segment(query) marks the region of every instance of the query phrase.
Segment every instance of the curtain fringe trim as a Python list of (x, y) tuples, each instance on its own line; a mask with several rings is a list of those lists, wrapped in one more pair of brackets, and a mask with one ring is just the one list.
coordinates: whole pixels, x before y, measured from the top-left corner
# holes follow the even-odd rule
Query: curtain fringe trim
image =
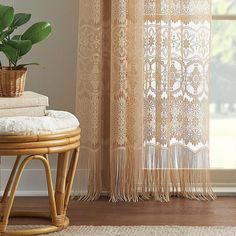
[(202, 148), (197, 151), (192, 151), (180, 145), (175, 144), (168, 149), (164, 148), (149, 146), (146, 147), (146, 155), (135, 153), (135, 150), (117, 150), (113, 153), (111, 169), (111, 194), (110, 201), (115, 202), (119, 201), (134, 202), (141, 200), (147, 200), (152, 199), (163, 202), (167, 202), (170, 201), (170, 197), (180, 197), (198, 200), (213, 200), (216, 198), (210, 185), (209, 174), (209, 159), (209, 152), (208, 148)]

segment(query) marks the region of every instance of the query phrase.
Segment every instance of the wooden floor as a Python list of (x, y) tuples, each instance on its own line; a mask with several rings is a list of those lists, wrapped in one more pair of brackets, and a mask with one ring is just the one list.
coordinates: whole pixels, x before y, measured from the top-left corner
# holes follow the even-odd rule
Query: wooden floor
[[(236, 197), (218, 197), (217, 200), (209, 202), (203, 202), (180, 199), (173, 199), (168, 203), (163, 203), (151, 201), (146, 201), (135, 203), (110, 203), (106, 197), (94, 202), (86, 202), (72, 201), (69, 208), (68, 216), (70, 217), (72, 225), (168, 225), (197, 226), (236, 226)], [(29, 210), (48, 211), (48, 203), (47, 198), (16, 198), (15, 208), (18, 210)], [(47, 224), (47, 221), (42, 219), (11, 219), (11, 224)]]

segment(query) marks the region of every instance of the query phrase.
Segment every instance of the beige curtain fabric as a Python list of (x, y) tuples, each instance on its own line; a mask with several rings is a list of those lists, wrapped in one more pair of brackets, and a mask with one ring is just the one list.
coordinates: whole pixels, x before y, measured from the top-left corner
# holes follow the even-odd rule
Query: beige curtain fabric
[(134, 201), (153, 198), (160, 201), (169, 201), (171, 196), (179, 196), (194, 199), (213, 199), (214, 196), (208, 183), (209, 151), (208, 144), (208, 89), (209, 71), (211, 4), (209, 0), (90, 0), (85, 1), (80, 0), (79, 23), (78, 70), (77, 89), (77, 114), (80, 119), (82, 129), (80, 162), (76, 184), (76, 192), (83, 200), (96, 200), (103, 191), (108, 191), (112, 201)]

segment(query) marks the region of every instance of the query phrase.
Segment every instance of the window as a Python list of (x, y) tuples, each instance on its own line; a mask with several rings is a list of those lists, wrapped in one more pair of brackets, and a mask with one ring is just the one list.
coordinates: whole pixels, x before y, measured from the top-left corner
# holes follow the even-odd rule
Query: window
[(211, 52), (212, 56), (212, 74), (210, 82), (210, 146), (211, 168), (219, 170), (212, 173), (213, 182), (220, 182), (225, 183), (232, 182), (236, 182), (235, 173), (236, 175), (236, 0), (212, 0), (213, 6), (212, 37), (212, 48)]

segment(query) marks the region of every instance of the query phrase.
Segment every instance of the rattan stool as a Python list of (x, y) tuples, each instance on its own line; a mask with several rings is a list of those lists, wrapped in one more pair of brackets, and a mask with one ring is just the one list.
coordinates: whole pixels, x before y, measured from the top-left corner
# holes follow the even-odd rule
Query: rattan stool
[[(38, 134), (33, 133), (29, 134), (19, 135), (13, 134), (9, 135), (3, 134), (5, 135), (0, 134), (0, 156), (7, 158), (12, 158), (12, 156), (17, 156), (11, 173), (1, 200), (0, 207), (2, 208), (0, 226), (0, 235), (34, 235), (45, 234), (59, 231), (65, 228), (69, 225), (69, 220), (66, 214), (73, 182), (79, 157), (80, 135), (80, 129), (77, 125), (75, 129), (76, 122), (71, 125), (70, 130), (66, 131), (53, 133), (52, 130), (49, 135), (37, 130)], [(24, 170), (28, 163), (33, 160), (38, 160), (43, 163), (46, 175), (50, 208), (50, 212), (27, 212), (23, 211), (19, 212), (13, 212), (11, 211), (19, 181)], [(41, 228), (9, 231), (7, 228), (9, 219), (11, 217), (40, 217), (51, 219), (51, 226)], [(58, 154), (57, 171), (56, 183), (54, 191), (48, 154), (54, 154)], [(22, 129), (27, 128), (23, 126)]]

